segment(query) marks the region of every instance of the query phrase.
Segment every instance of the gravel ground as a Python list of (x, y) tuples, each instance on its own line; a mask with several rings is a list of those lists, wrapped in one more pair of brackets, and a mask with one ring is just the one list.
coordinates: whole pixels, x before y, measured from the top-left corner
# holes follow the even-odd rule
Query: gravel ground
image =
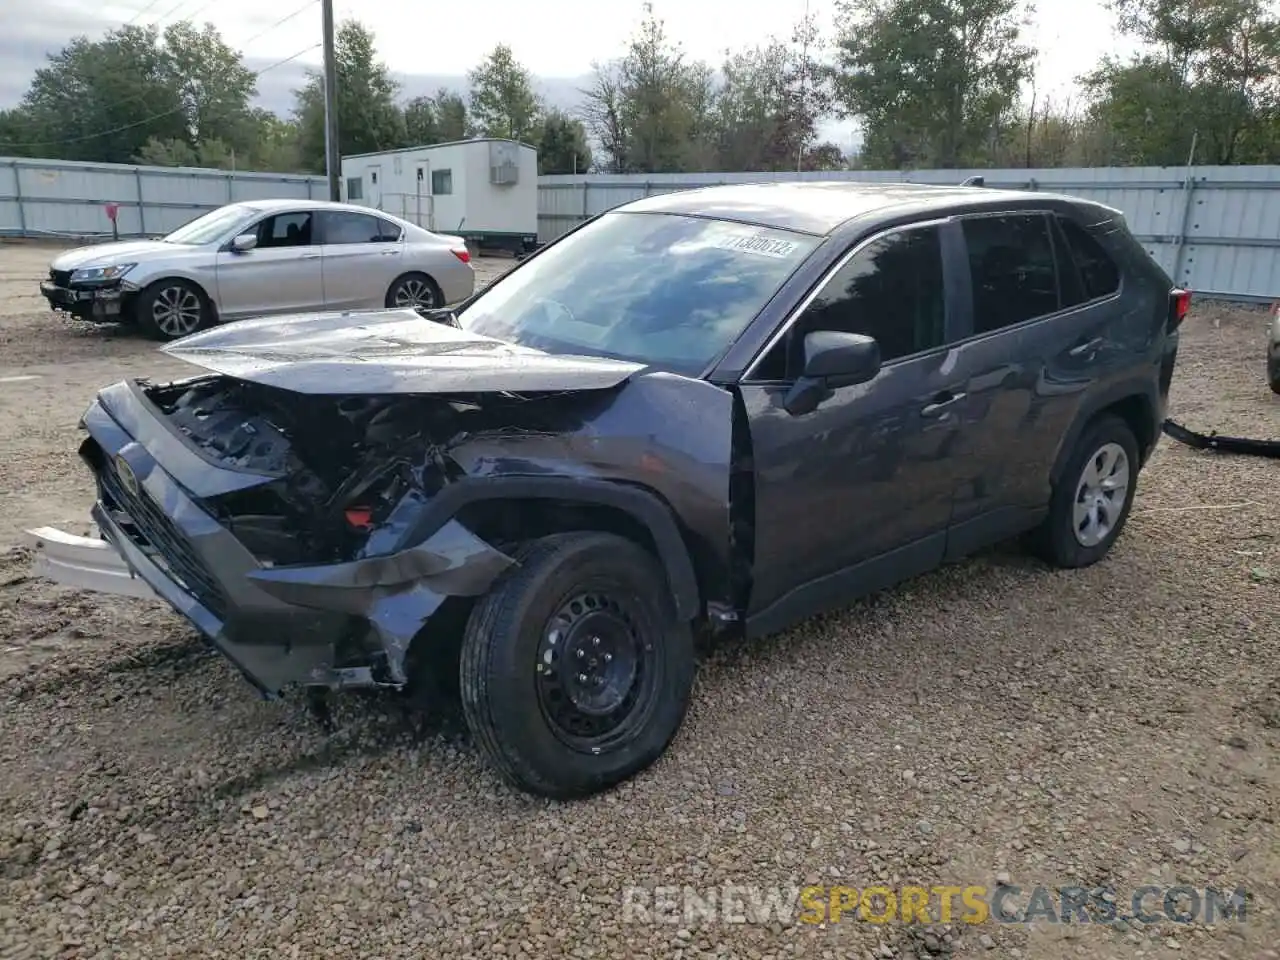
[[(1010, 547), (990, 551), (778, 638), (713, 653), (702, 667), (688, 723), (663, 761), (619, 790), (571, 805), (533, 800), (501, 786), (461, 734), (414, 728), (391, 697), (341, 699), (338, 733), (324, 737), (295, 698), (263, 703), (170, 612), (152, 603), (97, 598), (29, 579), (17, 532), (35, 523), (83, 524), (91, 487), (75, 456), (77, 417), (97, 387), (125, 375), (182, 373), (130, 335), (57, 321), (32, 294), (49, 251), (0, 245), (0, 677), (0, 873), (0, 957), (606, 957), (881, 958), (934, 956), (1275, 958), (1280, 936), (1280, 774), (1280, 518), (1275, 461), (1197, 453), (1165, 440), (1144, 475), (1128, 530), (1108, 560), (1083, 572), (1052, 572)], [(1249, 888), (1247, 922), (908, 926), (850, 922), (637, 922), (623, 910), (626, 888), (888, 884), (994, 885), (999, 880), (1023, 887), (1114, 884), (1123, 914), (1131, 890), (1146, 884)], [(1174, 416), (1196, 429), (1280, 437), (1280, 404), (1263, 382), (1261, 312), (1203, 304), (1189, 318), (1174, 388)]]

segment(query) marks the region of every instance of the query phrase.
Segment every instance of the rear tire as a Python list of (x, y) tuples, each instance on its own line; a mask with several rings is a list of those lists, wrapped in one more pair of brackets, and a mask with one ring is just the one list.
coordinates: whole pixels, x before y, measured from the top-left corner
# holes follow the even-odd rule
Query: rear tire
[(1267, 372), (1270, 389), (1276, 394), (1280, 394), (1280, 359), (1273, 359), (1269, 358), (1267, 364)]
[(1032, 549), (1047, 562), (1060, 568), (1077, 568), (1091, 565), (1104, 557), (1121, 534), (1132, 506), (1139, 472), (1138, 445), (1132, 429), (1120, 418), (1108, 415), (1087, 426), (1079, 440), (1053, 491), (1048, 516), (1030, 537)]
[(212, 322), (213, 310), (202, 290), (186, 280), (174, 278), (157, 281), (145, 288), (135, 300), (134, 312), (138, 325), (146, 335), (154, 339), (169, 341), (176, 340), (202, 330)]
[(578, 797), (603, 790), (650, 766), (666, 749), (682, 723), (690, 698), (695, 668), (692, 630), (677, 618), (664, 573), (654, 557), (632, 541), (604, 532), (574, 532), (553, 535), (525, 544), (515, 555), (520, 565), (507, 573), (474, 607), (464, 633), (460, 666), (461, 696), (465, 718), (479, 746), (506, 781), (522, 790), (554, 798)]
[(430, 310), (444, 306), (444, 298), (438, 286), (430, 276), (420, 272), (413, 272), (397, 278), (388, 289), (385, 304), (387, 308), (403, 308), (407, 307), (417, 310)]

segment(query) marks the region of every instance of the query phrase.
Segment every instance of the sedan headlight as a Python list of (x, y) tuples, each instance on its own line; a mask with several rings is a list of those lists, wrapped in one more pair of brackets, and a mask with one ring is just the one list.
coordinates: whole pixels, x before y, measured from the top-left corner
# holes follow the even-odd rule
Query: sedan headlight
[(90, 267), (75, 270), (71, 277), (71, 283), (86, 282), (107, 281), (121, 278), (136, 266), (136, 263), (130, 263), (106, 266)]

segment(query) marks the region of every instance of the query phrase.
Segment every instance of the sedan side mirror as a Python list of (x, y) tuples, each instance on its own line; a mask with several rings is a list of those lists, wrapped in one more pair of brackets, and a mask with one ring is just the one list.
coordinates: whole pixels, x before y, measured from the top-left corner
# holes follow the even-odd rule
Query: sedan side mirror
[(246, 253), (253, 249), (257, 246), (258, 240), (256, 233), (245, 233), (237, 236), (232, 240), (231, 249), (237, 253)]
[(804, 371), (788, 391), (783, 406), (790, 414), (798, 416), (812, 412), (837, 388), (865, 383), (875, 378), (881, 367), (880, 349), (877, 341), (864, 335), (844, 332), (819, 330), (808, 333), (804, 340)]

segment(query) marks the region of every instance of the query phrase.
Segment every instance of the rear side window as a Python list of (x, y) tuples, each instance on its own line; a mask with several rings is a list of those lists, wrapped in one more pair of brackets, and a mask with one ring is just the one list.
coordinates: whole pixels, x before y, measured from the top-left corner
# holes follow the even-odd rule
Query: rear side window
[(1072, 259), (1080, 275), (1084, 290), (1084, 300), (1092, 300), (1108, 296), (1117, 291), (1120, 285), (1120, 274), (1116, 265), (1097, 240), (1082, 225), (1064, 217), (1059, 217), (1058, 221)]
[(1040, 214), (1006, 214), (962, 219), (962, 227), (967, 245), (973, 293), (974, 333), (986, 333), (1052, 313), (1060, 308), (1056, 269), (1048, 219)]
[(373, 243), (382, 240), (383, 226), (385, 222), (373, 216), (348, 212), (325, 212), (324, 217), (324, 242), (329, 245)]

